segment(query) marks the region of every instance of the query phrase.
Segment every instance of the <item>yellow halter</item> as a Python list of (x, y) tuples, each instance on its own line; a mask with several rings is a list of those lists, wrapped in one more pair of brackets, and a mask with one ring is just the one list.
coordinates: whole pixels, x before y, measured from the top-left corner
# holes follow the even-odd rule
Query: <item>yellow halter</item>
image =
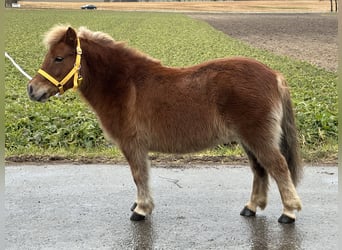
[(81, 60), (82, 50), (80, 46), (80, 42), (79, 38), (77, 38), (76, 57), (74, 66), (68, 74), (60, 81), (58, 81), (48, 73), (41, 69), (38, 70), (38, 73), (44, 77), (56, 86), (59, 90), (59, 94), (63, 94), (64, 92), (64, 86), (72, 76), (74, 76), (73, 85), (73, 89), (76, 90), (79, 85), (80, 85), (82, 81), (82, 77), (79, 75), (79, 71), (81, 67)]

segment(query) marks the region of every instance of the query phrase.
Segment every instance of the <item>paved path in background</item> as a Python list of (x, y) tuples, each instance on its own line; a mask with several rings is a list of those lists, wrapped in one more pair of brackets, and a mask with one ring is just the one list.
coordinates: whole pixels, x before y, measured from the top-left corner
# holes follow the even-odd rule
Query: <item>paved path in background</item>
[(252, 176), (249, 167), (237, 166), (196, 166), (192, 168), (152, 168), (152, 178), (151, 182), (156, 206), (152, 215), (144, 222), (131, 222), (129, 218), (131, 205), (135, 198), (135, 189), (128, 165), (63, 165), (29, 166), (6, 166), (6, 206), (7, 212), (6, 231), (7, 249), (83, 249), (206, 249), (290, 249), (337, 249), (337, 202), (338, 184), (337, 167), (306, 167), (303, 181), (297, 189), (303, 203), (303, 209), (298, 215), (295, 225), (280, 225), (277, 221), (282, 209), (281, 203), (275, 183), (271, 182), (268, 207), (254, 218), (244, 218), (238, 214), (248, 199), (251, 190)]

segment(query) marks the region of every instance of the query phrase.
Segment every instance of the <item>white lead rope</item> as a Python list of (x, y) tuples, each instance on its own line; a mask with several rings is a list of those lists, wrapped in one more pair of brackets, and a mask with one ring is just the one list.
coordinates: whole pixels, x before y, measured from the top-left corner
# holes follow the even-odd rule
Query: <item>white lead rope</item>
[(7, 57), (12, 63), (24, 76), (30, 80), (33, 78), (25, 72), (14, 60), (6, 51), (5, 53), (5, 57)]
[[(33, 78), (25, 72), (14, 60), (6, 51), (5, 53), (5, 57), (9, 59), (12, 63), (24, 76), (30, 80)], [(62, 96), (58, 93), (54, 96), (58, 97)]]

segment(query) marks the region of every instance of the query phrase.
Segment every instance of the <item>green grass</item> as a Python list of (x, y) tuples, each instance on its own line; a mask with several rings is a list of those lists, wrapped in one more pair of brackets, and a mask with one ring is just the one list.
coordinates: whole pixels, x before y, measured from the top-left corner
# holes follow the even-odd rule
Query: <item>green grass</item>
[[(191, 19), (181, 14), (132, 12), (89, 11), (21, 10), (6, 10), (5, 14), (6, 25), (5, 49), (30, 75), (34, 75), (41, 64), (46, 51), (42, 44), (42, 35), (56, 23), (68, 23), (75, 27), (85, 26), (92, 30), (104, 31), (119, 41), (126, 41), (128, 45), (136, 48), (162, 61), (163, 64), (170, 66), (188, 66), (207, 60), (220, 57), (239, 56), (246, 56), (255, 58), (284, 74), (290, 86), (295, 109), (302, 152), (307, 161), (337, 157), (337, 92), (336, 88), (337, 74), (315, 67), (308, 63), (297, 61), (287, 57), (277, 56), (269, 52), (253, 48), (214, 29), (205, 23)], [(5, 96), (6, 156), (35, 154), (39, 154), (84, 155), (94, 155), (99, 154), (108, 155), (115, 150), (104, 138), (94, 115), (80, 99), (76, 93), (69, 91), (61, 98), (53, 98), (46, 104), (37, 103), (29, 100), (26, 93), (26, 86), (27, 80), (6, 60), (5, 67), (5, 77), (6, 91)], [(228, 155), (233, 151), (220, 147), (213, 151), (205, 151), (209, 154), (217, 154)]]

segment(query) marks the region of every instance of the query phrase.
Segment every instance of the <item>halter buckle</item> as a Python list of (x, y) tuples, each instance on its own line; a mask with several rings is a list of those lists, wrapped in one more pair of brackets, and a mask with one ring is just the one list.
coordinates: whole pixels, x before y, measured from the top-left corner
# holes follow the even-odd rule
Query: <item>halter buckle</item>
[(76, 49), (76, 51), (78, 55), (82, 55), (82, 50), (80, 46), (78, 45)]

